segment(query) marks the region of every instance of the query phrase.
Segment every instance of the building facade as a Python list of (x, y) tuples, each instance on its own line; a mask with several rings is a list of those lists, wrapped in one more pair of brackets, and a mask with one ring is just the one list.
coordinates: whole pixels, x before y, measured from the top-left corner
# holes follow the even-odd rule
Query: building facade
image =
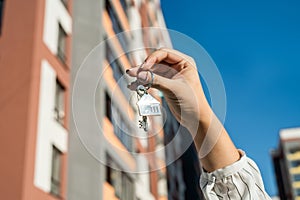
[[(76, 73), (76, 66), (71, 71), (71, 61), (78, 64), (77, 60), (88, 53), (94, 45), (113, 35), (115, 31), (127, 30), (156, 23), (160, 20), (155, 13), (159, 2), (141, 2), (137, 5), (128, 1), (92, 1), (88, 3), (81, 1), (75, 2), (73, 11), (73, 2), (69, 0), (33, 0), (25, 2), (11, 1), (0, 1), (1, 17), (1, 36), (0, 40), (1, 66), (1, 116), (1, 155), (4, 161), (1, 166), (1, 198), (7, 199), (112, 199), (121, 197), (125, 199), (163, 199), (166, 195), (165, 185), (163, 171), (159, 172), (155, 171), (137, 175), (127, 174), (99, 164), (83, 148), (80, 142), (76, 143), (75, 137), (69, 137), (70, 93), (71, 73)], [(113, 65), (108, 67), (105, 74), (106, 84), (99, 92), (102, 104), (101, 108), (102, 122), (107, 129), (104, 134), (122, 148), (128, 148), (132, 151), (151, 151), (156, 148), (156, 142), (151, 139), (144, 146), (134, 139), (124, 139), (122, 130), (111, 131), (114, 127), (114, 122), (109, 113), (122, 112), (124, 104), (131, 108), (128, 101), (121, 105), (110, 97), (112, 88), (116, 81), (116, 77), (125, 70), (109, 59), (109, 54), (121, 50), (126, 46), (122, 43), (118, 45), (107, 44), (107, 49), (98, 57), (102, 59), (98, 66)], [(134, 166), (138, 163), (151, 169), (156, 167), (150, 164), (149, 159), (158, 159), (140, 157), (138, 161), (125, 159), (120, 155), (114, 153), (112, 149), (102, 146), (101, 142), (97, 141), (100, 152), (110, 165), (119, 165), (125, 168)], [(122, 61), (127, 68), (140, 61), (126, 56)], [(84, 28), (84, 34), (88, 32), (92, 35), (82, 35), (76, 28), (81, 28), (80, 23), (88, 18), (89, 22), (83, 22)], [(75, 14), (75, 33), (76, 39), (72, 44), (73, 14)], [(123, 116), (119, 120), (137, 118), (134, 109), (131, 116)], [(71, 58), (71, 44), (75, 45), (73, 52), (77, 58)], [(121, 91), (118, 95), (123, 98), (128, 93)], [(144, 59), (148, 52), (143, 52), (139, 59)], [(141, 11), (152, 10), (144, 16)], [(127, 15), (132, 15), (132, 20), (128, 20)], [(71, 156), (67, 155), (70, 148)]]
[(71, 55), (72, 13), (72, 0), (36, 0), (22, 1), (12, 0), (6, 1), (0, 1), (1, 16), (0, 59), (1, 72), (0, 85), (1, 96), (0, 127), (1, 138), (0, 143), (2, 161), (0, 173), (0, 191), (2, 199), (22, 200), (29, 199), (46, 199), (50, 200), (66, 198), (66, 173), (68, 132), (70, 77)]
[[(164, 164), (164, 151), (158, 151), (163, 145), (163, 138), (162, 117), (149, 118), (150, 124), (149, 130), (146, 134), (142, 129), (138, 129), (138, 120), (140, 119), (136, 105), (137, 100), (136, 93), (129, 90), (127, 86), (132, 80), (124, 73), (127, 69), (142, 63), (151, 51), (162, 46), (171, 46), (170, 38), (166, 33), (158, 28), (165, 28), (159, 0), (107, 0), (103, 1), (93, 0), (88, 3), (80, 0), (73, 0), (73, 20), (72, 83), (73, 87), (72, 104), (81, 106), (71, 108), (71, 129), (69, 149), (68, 174), (68, 198), (73, 200), (80, 199), (135, 199), (142, 200), (167, 199), (166, 170)], [(90, 118), (94, 115), (94, 110), (88, 106), (94, 103), (98, 122)], [(80, 114), (83, 120), (76, 121), (76, 115), (77, 109), (85, 111)], [(159, 93), (152, 88), (149, 92), (159, 100)], [(89, 88), (94, 87), (93, 77), (99, 81), (96, 85), (95, 94)], [(96, 97), (94, 102), (89, 100), (85, 97), (94, 95)], [(90, 58), (84, 59), (91, 51)], [(100, 74), (94, 76), (95, 72)]]
[[(163, 107), (166, 108), (166, 121), (164, 127), (164, 145), (167, 146), (166, 151), (167, 174), (168, 196), (168, 200), (178, 200), (195, 199), (199, 200), (204, 199), (202, 192), (199, 186), (200, 174), (201, 176), (200, 165), (197, 152), (194, 144), (188, 144), (183, 141), (192, 141), (191, 136), (187, 129), (181, 126), (180, 125), (172, 114), (168, 107), (167, 103), (163, 100)], [(170, 145), (171, 141), (174, 144)]]
[(300, 200), (300, 128), (291, 128), (289, 129), (284, 129), (280, 131), (280, 138), (279, 145), (277, 149), (271, 151), (271, 155), (273, 160), (274, 168), (278, 189), (280, 199), (293, 200)]
[[(137, 127), (140, 118), (136, 107), (137, 98), (135, 93), (128, 90), (127, 85), (133, 80), (124, 75), (126, 69), (141, 64), (144, 60), (156, 47), (172, 47), (168, 33), (164, 31), (165, 25), (159, 0), (89, 0), (88, 2), (80, 0), (30, 0), (26, 1), (2, 0), (0, 4), (0, 82), (1, 100), (0, 114), (1, 154), (0, 186), (1, 198), (16, 200), (94, 199), (151, 200), (176, 199), (176, 195), (188, 199), (192, 197), (198, 199), (198, 179), (199, 173), (196, 168), (198, 164), (193, 147), (171, 167), (166, 168), (165, 164), (166, 156), (172, 157), (176, 148), (166, 153), (162, 151), (166, 137), (163, 121), (163, 117), (149, 117), (150, 127), (147, 133)], [(95, 74), (89, 73), (84, 75), (79, 88), (75, 87), (78, 73), (85, 58), (98, 44), (104, 44), (99, 46), (99, 54), (93, 59), (95, 68), (101, 75), (94, 94), (90, 86), (94, 86), (91, 81)], [(161, 101), (160, 93), (151, 88), (150, 93)], [(79, 125), (74, 118), (79, 110), (82, 119)], [(83, 105), (95, 105), (92, 110), (88, 107), (73, 107), (78, 104)], [(166, 184), (168, 180), (181, 185), (176, 187), (171, 183)], [(86, 97), (92, 95), (96, 97), (90, 102)], [(93, 119), (96, 110), (97, 119)], [(170, 120), (171, 124), (178, 122)], [(176, 188), (181, 188), (177, 194)], [(98, 125), (102, 127), (100, 132)], [(196, 162), (188, 162), (192, 159)]]

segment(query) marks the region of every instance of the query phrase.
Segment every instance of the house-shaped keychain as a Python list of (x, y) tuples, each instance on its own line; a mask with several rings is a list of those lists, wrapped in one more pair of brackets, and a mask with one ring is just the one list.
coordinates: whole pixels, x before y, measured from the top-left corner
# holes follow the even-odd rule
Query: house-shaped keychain
[(137, 103), (138, 108), (140, 116), (150, 116), (161, 115), (161, 113), (160, 102), (150, 95), (151, 94), (146, 93), (141, 97)]

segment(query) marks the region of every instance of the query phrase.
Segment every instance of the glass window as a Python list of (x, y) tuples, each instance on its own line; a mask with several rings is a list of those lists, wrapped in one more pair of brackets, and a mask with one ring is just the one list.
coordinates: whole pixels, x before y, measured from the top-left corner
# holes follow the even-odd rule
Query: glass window
[(123, 76), (123, 72), (120, 65), (119, 64), (117, 60), (116, 60), (114, 55), (111, 49), (107, 43), (106, 44), (106, 59), (112, 68), (113, 72), (114, 79), (115, 79), (117, 83), (121, 78)]
[(112, 117), (111, 114), (112, 116), (111, 104), (111, 100), (110, 96), (106, 93), (105, 95), (106, 105), (106, 113), (105, 113), (107, 118), (111, 121), (112, 121)]
[(119, 198), (122, 197), (122, 200), (130, 200), (134, 199), (134, 186), (133, 182), (126, 173), (124, 173), (119, 170), (120, 169), (118, 166), (108, 154), (107, 157), (106, 176), (106, 181), (114, 187), (115, 192), (115, 196)]
[(115, 57), (112, 50), (109, 45), (110, 44), (106, 43), (106, 59), (107, 61), (110, 65), (113, 71), (113, 76), (118, 85), (128, 101), (130, 98), (130, 91), (127, 87), (128, 84), (123, 72), (122, 67), (118, 61)]
[(300, 147), (291, 147), (289, 151), (290, 151), (290, 153), (294, 154), (295, 153), (300, 152)]
[(118, 39), (125, 53), (126, 51), (127, 53), (128, 42), (126, 38), (125, 39), (125, 34), (118, 34), (118, 33), (124, 32), (123, 31), (123, 29), (120, 23), (120, 21), (117, 15), (117, 14), (114, 9), (109, 0), (106, 0), (106, 9), (112, 23), (113, 29), (115, 34), (117, 34)]
[(300, 195), (300, 189), (296, 189), (296, 196), (299, 197)]
[(61, 193), (61, 172), (62, 154), (54, 145), (52, 148), (52, 163), (51, 180), (51, 191), (50, 189), (51, 194), (52, 194), (59, 197)]
[(290, 161), (291, 165), (292, 168), (299, 167), (300, 167), (300, 160), (292, 160), (294, 161)]
[(67, 35), (62, 26), (60, 25), (62, 24), (59, 24), (58, 41), (58, 46), (57, 55), (60, 60), (64, 63), (66, 59), (66, 39)]
[(56, 82), (55, 103), (55, 109), (54, 107), (55, 118), (59, 123), (63, 125), (64, 124), (65, 114), (65, 89), (61, 83), (60, 83), (58, 79), (57, 78)]
[(2, 27), (3, 15), (4, 1), (4, 0), (0, 0), (0, 35), (2, 31)]
[(61, 1), (64, 5), (66, 8), (68, 4), (68, 0), (61, 0)]
[(114, 31), (116, 34), (121, 32), (123, 31), (120, 23), (116, 13), (110, 2), (110, 0), (106, 0), (105, 7), (106, 5), (106, 9), (108, 13), (112, 23)]
[(127, 149), (127, 150), (131, 152), (133, 147), (132, 146), (132, 139), (130, 135), (128, 134), (129, 132), (129, 127), (127, 123), (125, 122), (124, 118), (120, 115), (120, 111), (112, 104), (111, 109), (112, 113), (112, 120), (111, 120), (114, 130), (115, 135), (117, 136), (122, 143)]
[(130, 200), (134, 199), (134, 186), (132, 180), (128, 177), (126, 173), (123, 173), (122, 176), (122, 199), (126, 200)]
[(106, 92), (106, 115), (107, 117), (111, 122), (114, 129), (114, 133), (119, 139), (122, 143), (127, 149), (127, 150), (131, 152), (133, 148), (133, 146), (132, 137), (129, 135), (130, 127), (125, 121), (123, 117), (123, 115), (122, 117), (119, 110), (112, 102), (110, 97)]
[(107, 159), (106, 174), (106, 181), (111, 185), (112, 185), (115, 191), (115, 196), (117, 197), (121, 197), (122, 185), (122, 175), (120, 169), (117, 164), (113, 161), (111, 157), (107, 155)]
[(295, 174), (293, 177), (295, 182), (296, 180), (297, 182), (300, 181), (300, 174)]
[(120, 0), (121, 5), (126, 15), (128, 15), (127, 11), (128, 7), (128, 5), (126, 1), (127, 0)]

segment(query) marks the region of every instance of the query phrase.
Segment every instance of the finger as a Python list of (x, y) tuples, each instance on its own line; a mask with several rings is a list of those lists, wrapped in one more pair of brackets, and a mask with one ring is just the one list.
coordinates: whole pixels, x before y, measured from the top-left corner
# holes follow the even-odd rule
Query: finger
[(138, 73), (141, 71), (146, 71), (150, 70), (156, 72), (155, 66), (157, 66), (158, 63), (168, 65), (168, 67), (172, 68), (178, 71), (178, 72), (190, 65), (196, 67), (194, 60), (190, 57), (176, 50), (163, 48), (156, 51), (151, 54), (142, 65), (143, 66), (139, 66), (126, 70), (127, 74), (133, 77), (137, 77)]
[(133, 82), (129, 85), (128, 86), (129, 89), (134, 90), (136, 89), (138, 85), (152, 86), (153, 85), (154, 77), (154, 73), (152, 76), (151, 72), (147, 71), (143, 71), (139, 73), (138, 73), (136, 77), (137, 77), (137, 80)]
[(133, 91), (135, 91), (138, 86), (139, 85), (140, 85), (139, 81), (135, 81), (131, 83), (126, 87), (129, 89)]
[[(151, 73), (148, 71), (143, 71), (139, 73), (137, 77), (139, 79), (126, 86), (131, 90), (136, 90), (137, 86), (140, 85), (150, 86), (154, 88), (158, 89), (164, 92), (168, 91), (172, 91), (176, 84), (173, 81), (173, 80), (154, 74), (153, 79), (152, 78)], [(148, 84), (151, 83), (151, 85)]]
[(186, 60), (189, 64), (194, 65), (196, 65), (194, 59), (190, 56), (183, 53), (174, 49), (164, 48), (162, 48), (160, 49), (171, 53), (172, 54), (174, 54), (178, 56), (183, 58), (183, 60)]
[(138, 67), (134, 67), (126, 70), (126, 73), (132, 77), (137, 77), (137, 75), (139, 71), (140, 66), (136, 66)]
[(142, 72), (138, 73), (137, 77), (141, 84), (145, 85), (149, 85), (151, 87), (162, 90), (163, 91), (167, 91), (172, 89), (174, 85), (173, 81), (170, 79), (163, 77), (159, 75), (155, 74), (152, 75), (149, 71), (140, 71)]
[(126, 70), (126, 73), (132, 77), (137, 77), (140, 72), (145, 71), (151, 71), (154, 73), (167, 78), (171, 78), (185, 67), (183, 65), (171, 66), (164, 64), (155, 64), (157, 65), (153, 65), (151, 69), (148, 70), (138, 67), (131, 68)]
[(178, 63), (188, 63), (192, 65), (194, 64), (194, 62), (192, 58), (178, 51), (171, 49), (163, 48), (154, 52), (147, 58), (145, 62), (141, 67), (144, 70), (148, 70), (155, 64), (163, 62), (167, 63), (174, 66)]

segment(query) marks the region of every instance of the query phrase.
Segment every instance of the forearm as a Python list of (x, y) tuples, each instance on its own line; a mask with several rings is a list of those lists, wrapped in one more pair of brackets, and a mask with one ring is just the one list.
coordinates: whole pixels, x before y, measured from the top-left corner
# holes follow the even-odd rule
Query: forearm
[(200, 118), (198, 128), (194, 138), (195, 145), (197, 149), (200, 159), (202, 166), (206, 171), (211, 172), (218, 169), (225, 167), (239, 160), (240, 156), (236, 148), (224, 127), (217, 117), (210, 108), (205, 110)]

